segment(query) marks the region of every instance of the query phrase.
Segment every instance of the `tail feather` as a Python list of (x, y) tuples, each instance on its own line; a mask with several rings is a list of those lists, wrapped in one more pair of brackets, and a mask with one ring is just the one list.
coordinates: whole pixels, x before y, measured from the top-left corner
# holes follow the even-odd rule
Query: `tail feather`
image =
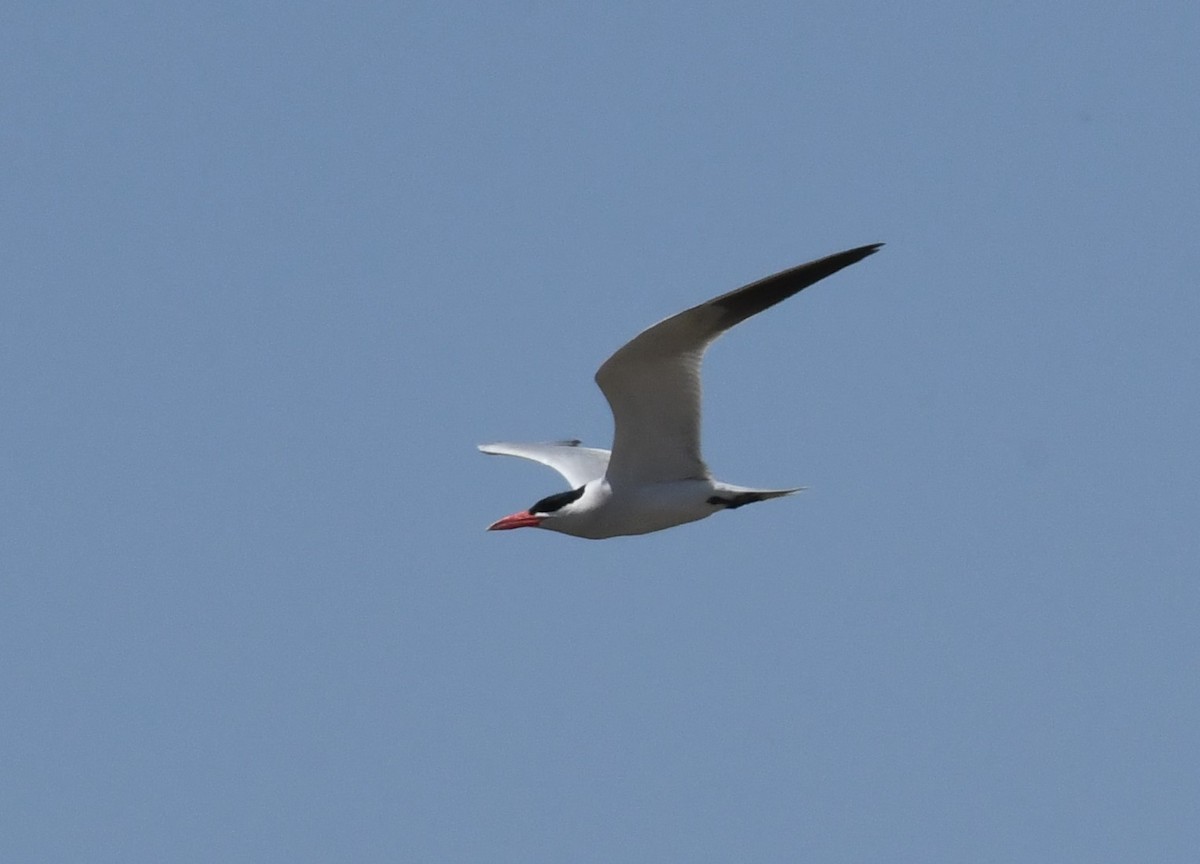
[(779, 490), (762, 490), (728, 486), (708, 499), (709, 504), (727, 509), (734, 509), (748, 504), (786, 496), (802, 491), (806, 487), (801, 487)]

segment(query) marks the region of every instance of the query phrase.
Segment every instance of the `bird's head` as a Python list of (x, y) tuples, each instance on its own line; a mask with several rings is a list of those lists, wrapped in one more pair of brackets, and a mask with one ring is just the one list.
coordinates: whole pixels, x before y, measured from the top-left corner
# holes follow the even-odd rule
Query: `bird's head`
[(548, 496), (538, 501), (527, 510), (516, 512), (497, 521), (490, 525), (487, 530), (506, 530), (525, 527), (540, 527), (553, 528), (553, 520), (570, 516), (579, 509), (579, 499), (583, 496), (586, 486), (581, 486), (575, 489)]

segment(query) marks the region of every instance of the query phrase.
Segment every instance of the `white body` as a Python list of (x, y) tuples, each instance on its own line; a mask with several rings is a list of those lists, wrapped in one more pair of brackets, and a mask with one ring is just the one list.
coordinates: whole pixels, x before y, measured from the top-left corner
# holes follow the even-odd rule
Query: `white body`
[[(753, 491), (708, 479), (674, 481), (613, 487), (605, 477), (586, 484), (584, 494), (578, 501), (579, 508), (568, 517), (547, 519), (538, 526), (588, 539), (603, 539), (616, 536), (645, 534), (703, 519), (722, 509), (725, 505), (708, 503), (711, 498)], [(781, 490), (773, 495), (789, 494), (795, 490)]]

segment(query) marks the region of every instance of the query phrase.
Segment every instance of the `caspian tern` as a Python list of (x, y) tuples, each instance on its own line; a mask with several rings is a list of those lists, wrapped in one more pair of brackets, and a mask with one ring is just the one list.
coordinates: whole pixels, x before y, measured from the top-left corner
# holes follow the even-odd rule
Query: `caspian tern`
[(649, 533), (705, 518), (716, 512), (795, 493), (801, 488), (767, 490), (737, 486), (714, 480), (700, 454), (701, 364), (706, 349), (717, 337), (740, 322), (779, 303), (820, 280), (876, 252), (884, 244), (872, 244), (834, 254), (772, 275), (665, 319), (639, 334), (602, 364), (594, 378), (610, 405), (615, 422), (612, 451), (581, 446), (578, 440), (544, 443), (495, 443), (478, 446), (483, 453), (521, 457), (541, 463), (562, 474), (572, 489), (543, 498), (530, 507), (494, 522), (488, 530), (539, 527), (589, 539)]

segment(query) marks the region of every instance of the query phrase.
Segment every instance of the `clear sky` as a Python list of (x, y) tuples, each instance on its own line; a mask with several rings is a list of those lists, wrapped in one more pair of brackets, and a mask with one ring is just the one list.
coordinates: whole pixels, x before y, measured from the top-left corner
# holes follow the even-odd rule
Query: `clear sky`
[[(838, 3), (9, 3), (0, 17), (0, 570), (0, 860), (16, 862), (1188, 862), (1200, 848), (1200, 13), (1196, 2)], [(838, 250), (883, 240), (884, 250), (737, 329), (708, 354), (705, 453), (716, 475), (733, 483), (810, 489), (659, 534), (594, 543), (536, 530), (486, 534), (487, 523), (563, 487), (545, 467), (476, 453), (477, 442), (575, 437), (607, 447), (611, 418), (590, 376), (608, 353), (657, 319), (772, 272)]]

